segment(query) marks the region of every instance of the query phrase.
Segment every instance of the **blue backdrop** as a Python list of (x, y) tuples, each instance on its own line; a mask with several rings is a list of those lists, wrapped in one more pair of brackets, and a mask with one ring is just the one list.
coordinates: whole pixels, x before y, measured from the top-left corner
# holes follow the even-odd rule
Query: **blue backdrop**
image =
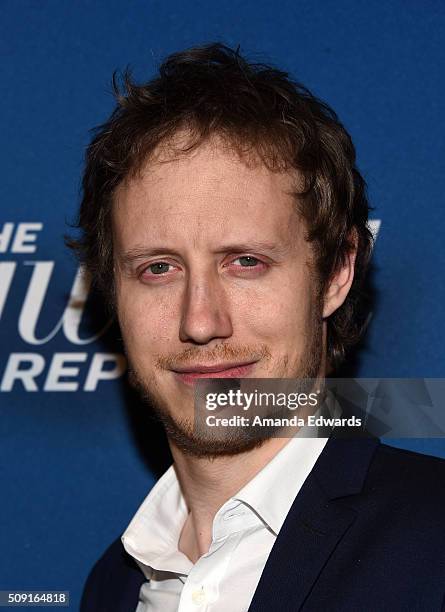
[[(86, 574), (103, 548), (120, 533), (168, 461), (160, 430), (147, 420), (135, 397), (121, 384), (120, 346), (113, 341), (115, 330), (101, 331), (106, 321), (92, 298), (83, 309), (87, 290), (77, 275), (77, 266), (62, 241), (79, 203), (79, 183), (89, 128), (103, 121), (113, 107), (109, 83), (113, 70), (131, 64), (138, 79), (148, 79), (164, 55), (195, 44), (221, 40), (253, 56), (282, 66), (333, 106), (353, 136), (374, 209), (372, 218), (381, 222), (374, 255), (374, 281), (378, 296), (369, 335), (356, 372), (365, 377), (439, 377), (443, 375), (444, 234), (444, 142), (445, 4), (431, 0), (389, 0), (384, 3), (355, 0), (312, 2), (299, 0), (226, 2), (132, 1), (45, 1), (1, 0), (1, 74), (0, 289), (0, 423), (2, 503), (0, 521), (0, 589), (69, 589), (75, 611)], [(445, 456), (445, 440), (398, 442), (423, 452)]]

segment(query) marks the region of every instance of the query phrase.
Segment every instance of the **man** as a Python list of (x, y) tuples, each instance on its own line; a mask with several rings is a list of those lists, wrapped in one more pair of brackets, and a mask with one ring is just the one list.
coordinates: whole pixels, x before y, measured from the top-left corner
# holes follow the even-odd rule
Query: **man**
[(156, 79), (137, 87), (126, 74), (124, 93), (115, 82), (118, 106), (107, 123), (100, 128), (88, 150), (79, 223), (84, 235), (74, 246), (116, 312), (128, 357), (131, 379), (165, 426), (174, 462), (147, 497), (123, 535), (109, 548), (88, 577), (81, 608), (86, 611), (204, 610), (214, 612), (290, 610), (443, 610), (445, 554), (442, 512), (444, 461), (390, 448), (372, 437), (326, 438), (250, 436), (240, 427), (224, 438), (194, 429), (194, 388), (199, 378), (321, 379), (339, 366), (348, 347), (358, 340), (363, 319), (359, 309), (363, 280), (371, 248), (364, 182), (356, 167), (352, 141), (332, 111), (284, 73), (265, 65), (251, 64), (223, 45), (214, 44), (172, 55), (164, 62)]

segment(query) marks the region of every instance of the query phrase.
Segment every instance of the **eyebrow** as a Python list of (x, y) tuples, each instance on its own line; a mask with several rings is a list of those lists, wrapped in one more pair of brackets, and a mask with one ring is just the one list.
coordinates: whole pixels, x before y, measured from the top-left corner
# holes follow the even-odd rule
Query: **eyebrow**
[[(254, 240), (250, 242), (225, 244), (212, 252), (216, 254), (221, 254), (229, 252), (234, 253), (244, 253), (260, 251), (264, 251), (276, 256), (284, 256), (289, 250), (289, 245), (283, 245), (270, 242), (265, 242)], [(162, 247), (136, 247), (125, 251), (117, 255), (120, 264), (126, 267), (130, 266), (139, 260), (141, 260), (158, 255), (165, 256), (168, 254), (172, 254), (180, 256), (180, 254), (176, 249), (166, 246)]]
[(124, 265), (132, 264), (135, 261), (156, 255), (166, 255), (166, 253), (177, 253), (176, 249), (172, 249), (164, 247), (155, 247), (151, 248), (141, 247), (137, 247), (125, 251), (117, 256), (118, 260)]
[(273, 243), (271, 242), (263, 242), (255, 240), (243, 243), (236, 243), (224, 245), (213, 252), (217, 254), (228, 252), (239, 253), (244, 252), (265, 251), (271, 254), (282, 255), (289, 251), (289, 245)]

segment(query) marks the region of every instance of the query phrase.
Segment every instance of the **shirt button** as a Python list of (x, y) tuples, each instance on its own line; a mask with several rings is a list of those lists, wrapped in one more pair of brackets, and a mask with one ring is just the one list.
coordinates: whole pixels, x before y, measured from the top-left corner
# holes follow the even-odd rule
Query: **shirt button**
[(198, 606), (204, 604), (206, 601), (206, 594), (203, 588), (201, 590), (197, 590), (192, 593), (192, 602), (196, 605)]

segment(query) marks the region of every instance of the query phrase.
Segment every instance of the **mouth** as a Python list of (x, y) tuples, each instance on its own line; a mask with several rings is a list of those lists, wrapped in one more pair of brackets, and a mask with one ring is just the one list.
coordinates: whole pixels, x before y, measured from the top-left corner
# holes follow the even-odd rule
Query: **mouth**
[(208, 365), (200, 364), (193, 367), (172, 370), (176, 378), (187, 385), (192, 386), (196, 383), (197, 380), (205, 378), (242, 378), (248, 376), (255, 365), (256, 361), (252, 362), (244, 363), (235, 363)]

